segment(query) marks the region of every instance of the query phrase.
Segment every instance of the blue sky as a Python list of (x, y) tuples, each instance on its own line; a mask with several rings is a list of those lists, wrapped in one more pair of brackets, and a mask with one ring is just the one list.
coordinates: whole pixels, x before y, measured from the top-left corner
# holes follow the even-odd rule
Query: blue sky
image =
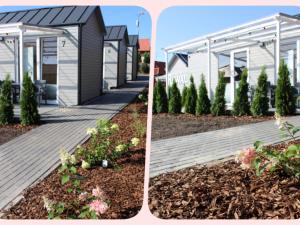
[(160, 60), (164, 61), (164, 55), (161, 49), (167, 46), (191, 39), (200, 36), (213, 32), (214, 32), (247, 22), (274, 14), (280, 12), (286, 13), (291, 15), (300, 14), (300, 7), (280, 7), (282, 6), (274, 7), (234, 7), (230, 6), (210, 7), (194, 6), (192, 7), (172, 7), (163, 11), (158, 20), (157, 28), (156, 47), (156, 60)]
[[(151, 38), (151, 20), (150, 16), (147, 11), (142, 8), (138, 7), (130, 6), (101, 6), (101, 9), (104, 19), (106, 25), (127, 25), (129, 34), (137, 34), (137, 30), (136, 23), (137, 15), (140, 11), (144, 11), (145, 13), (144, 15), (140, 17), (140, 37), (145, 38)], [(40, 8), (45, 6), (5, 6), (1, 7), (0, 8), (0, 12), (12, 11), (16, 10), (20, 10), (32, 8)]]

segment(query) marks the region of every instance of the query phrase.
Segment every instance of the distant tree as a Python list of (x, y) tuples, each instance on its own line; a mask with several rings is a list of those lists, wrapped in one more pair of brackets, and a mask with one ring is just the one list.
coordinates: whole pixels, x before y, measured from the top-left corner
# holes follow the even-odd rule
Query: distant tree
[(145, 52), (143, 56), (143, 63), (149, 64), (150, 62), (150, 53), (149, 52)]
[(138, 62), (141, 63), (142, 62), (142, 58), (140, 52), (138, 52)]
[(154, 110), (158, 113), (164, 113), (168, 112), (168, 100), (165, 88), (160, 80), (158, 80), (156, 84), (157, 87), (156, 92), (155, 104), (156, 110)]
[(220, 72), (219, 75), (218, 84), (216, 88), (215, 94), (211, 110), (212, 115), (215, 116), (225, 115), (226, 111), (226, 107), (225, 92), (226, 87), (225, 78), (224, 79), (225, 72)]
[(144, 74), (149, 74), (150, 69), (148, 64), (146, 63), (142, 63), (141, 65), (141, 69)]
[(156, 105), (157, 91), (157, 81), (154, 85), (153, 92), (152, 107), (152, 112), (153, 114), (157, 113), (156, 109)]
[(28, 73), (26, 73), (23, 78), (23, 82), (22, 87), (20, 104), (21, 114), (21, 124), (26, 125), (30, 125), (39, 123), (40, 117), (39, 113), (38, 112), (38, 106), (35, 91), (35, 87), (31, 79), (28, 75)]
[(210, 100), (208, 97), (208, 93), (205, 81), (203, 74), (201, 76), (201, 83), (199, 87), (198, 97), (197, 99), (196, 110), (196, 114), (199, 115), (205, 115), (210, 113), (210, 109), (211, 105)]
[(248, 85), (247, 81), (248, 71), (247, 69), (244, 69), (242, 73), (240, 83), (239, 81), (239, 86), (237, 89), (233, 106), (233, 115), (240, 116), (245, 115), (249, 115), (250, 113), (250, 106), (248, 96)]
[(276, 112), (282, 116), (287, 115), (294, 114), (296, 109), (296, 100), (293, 95), (293, 89), (291, 85), (289, 75), (289, 71), (287, 66), (284, 61), (285, 60), (281, 60), (280, 63), (279, 68), (277, 85), (275, 93), (275, 102)]
[(0, 123), (1, 125), (5, 125), (13, 123), (14, 117), (13, 104), (11, 95), (12, 93), (12, 82), (9, 75), (7, 75), (3, 83), (2, 84), (0, 91)]
[(258, 78), (257, 86), (256, 87), (253, 101), (251, 105), (251, 111), (254, 116), (258, 116), (267, 115), (269, 107), (269, 100), (268, 95), (267, 97), (268, 91), (267, 76), (265, 67), (262, 67), (261, 72)]
[(190, 84), (188, 89), (187, 92), (185, 103), (185, 111), (186, 113), (195, 114), (196, 112), (197, 93), (196, 88), (194, 82), (193, 76), (191, 76), (190, 79)]
[(177, 84), (174, 79), (172, 85), (169, 89), (168, 109), (169, 113), (181, 113), (181, 107), (182, 109), (181, 101), (181, 97), (180, 92), (177, 86)]

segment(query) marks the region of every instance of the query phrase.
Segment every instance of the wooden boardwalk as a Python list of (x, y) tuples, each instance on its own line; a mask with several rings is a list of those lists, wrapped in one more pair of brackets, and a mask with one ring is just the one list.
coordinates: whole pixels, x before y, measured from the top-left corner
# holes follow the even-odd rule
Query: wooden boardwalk
[(26, 188), (42, 179), (51, 173), (59, 164), (59, 150), (63, 148), (70, 152), (74, 151), (75, 147), (88, 139), (86, 132), (87, 127), (95, 127), (97, 119), (110, 119), (131, 101), (135, 98), (135, 97), (148, 83), (147, 79), (143, 79), (138, 81), (130, 82), (122, 88), (113, 90), (98, 98), (86, 105), (67, 108), (58, 108), (54, 110), (45, 110), (41, 117), (44, 124), (0, 146), (0, 209), (8, 207), (20, 198), (22, 191)]
[[(281, 141), (281, 134), (273, 120), (252, 124), (246, 125), (224, 129), (202, 133), (154, 141), (151, 144), (150, 173), (150, 177), (153, 177), (163, 173), (170, 172), (195, 165), (208, 163), (212, 161), (219, 160), (233, 156), (237, 151), (247, 147), (252, 146), (255, 141), (259, 140), (265, 143), (275, 143)], [(294, 124), (299, 125), (300, 123), (300, 116), (288, 117), (288, 120)]]

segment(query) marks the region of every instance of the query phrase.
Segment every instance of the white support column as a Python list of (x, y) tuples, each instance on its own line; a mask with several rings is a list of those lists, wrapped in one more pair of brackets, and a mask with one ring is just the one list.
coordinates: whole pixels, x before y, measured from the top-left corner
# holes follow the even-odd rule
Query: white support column
[(40, 37), (37, 37), (36, 42), (36, 53), (37, 69), (37, 80), (41, 80), (42, 79), (41, 74), (41, 52)]
[(235, 53), (232, 51), (230, 54), (230, 82), (231, 92), (230, 94), (231, 98), (231, 102), (232, 106), (233, 106), (235, 95), (235, 81), (234, 77), (235, 73), (234, 57)]
[(163, 52), (165, 53), (165, 66), (166, 80), (166, 93), (168, 93), (169, 80), (168, 77), (168, 52), (167, 51)]
[(20, 89), (22, 89), (23, 78), (24, 74), (24, 68), (23, 66), (24, 62), (24, 58), (23, 60), (24, 56), (23, 45), (24, 45), (23, 40), (24, 42), (23, 37), (23, 30), (20, 30), (19, 33), (19, 57), (20, 55), (19, 60), (19, 70), (20, 80), (19, 78), (20, 84)]
[(299, 83), (300, 81), (300, 38), (298, 41), (297, 39), (297, 43), (296, 56), (296, 72), (297, 70), (296, 82)]
[(279, 18), (277, 18), (276, 25), (276, 47), (275, 62), (276, 68), (275, 66), (276, 71), (275, 69), (274, 80), (275, 84), (277, 83), (278, 71), (279, 71), (280, 59), (280, 48), (281, 32), (281, 22)]
[(208, 91), (208, 96), (211, 100), (211, 48), (210, 39), (208, 39), (207, 42), (207, 62), (208, 60), (207, 67), (207, 83), (208, 89), (207, 87)]

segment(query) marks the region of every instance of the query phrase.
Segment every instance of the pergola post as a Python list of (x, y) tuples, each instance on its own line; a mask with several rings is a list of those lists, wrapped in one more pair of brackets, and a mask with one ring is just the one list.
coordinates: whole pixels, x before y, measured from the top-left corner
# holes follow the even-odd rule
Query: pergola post
[(36, 53), (37, 69), (37, 80), (41, 80), (42, 79), (41, 74), (41, 48), (40, 48), (41, 46), (40, 37), (37, 37), (36, 40)]
[(211, 48), (210, 39), (208, 39), (207, 42), (207, 62), (208, 60), (207, 69), (207, 83), (208, 89), (207, 87), (208, 91), (208, 96), (211, 100)]
[(300, 39), (298, 39), (297, 42), (296, 57), (296, 65), (297, 77), (296, 75), (297, 79), (297, 83), (300, 82)]
[(281, 33), (281, 22), (279, 18), (276, 18), (276, 46), (275, 63), (275, 69), (274, 80), (275, 84), (277, 83), (277, 79), (279, 70), (280, 60), (280, 49)]
[(19, 34), (19, 66), (20, 82), (20, 89), (22, 89), (23, 78), (24, 74), (24, 65), (23, 67), (24, 61), (24, 54), (23, 47), (24, 43), (23, 36), (23, 31), (24, 30), (20, 29)]
[(167, 51), (163, 52), (165, 53), (165, 66), (166, 80), (166, 93), (168, 93), (169, 80), (168, 77), (168, 52)]
[(231, 50), (230, 57), (230, 86), (231, 92), (230, 94), (231, 98), (231, 102), (232, 106), (233, 106), (235, 95), (235, 81), (234, 77), (235, 73), (235, 68), (234, 61), (235, 63), (234, 57), (235, 53), (232, 51)]

